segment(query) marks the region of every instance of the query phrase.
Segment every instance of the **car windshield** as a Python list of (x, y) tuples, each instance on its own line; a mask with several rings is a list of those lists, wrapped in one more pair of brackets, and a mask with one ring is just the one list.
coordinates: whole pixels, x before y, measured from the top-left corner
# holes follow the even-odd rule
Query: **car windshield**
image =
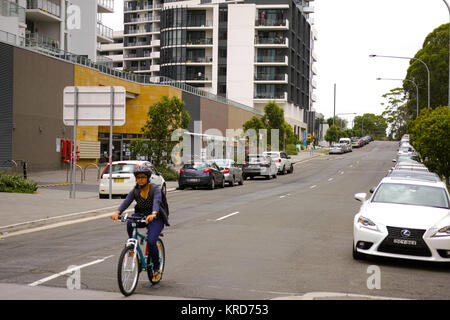
[(230, 166), (230, 160), (224, 159), (217, 159), (219, 160), (214, 160), (214, 161), (219, 167), (223, 167)]
[(449, 208), (449, 202), (445, 190), (442, 188), (420, 185), (406, 184), (382, 183), (374, 195), (372, 202), (390, 203), (401, 204), (424, 206), (443, 208)]
[(424, 180), (433, 181), (440, 181), (440, 178), (436, 175), (432, 173), (425, 172), (419, 171), (399, 170), (393, 170), (389, 176), (392, 177), (407, 178)]
[(417, 156), (399, 156), (397, 160), (397, 162), (412, 162), (412, 163), (416, 162), (420, 162), (420, 158)]
[(183, 167), (183, 168), (188, 169), (204, 169), (209, 167), (209, 165), (205, 162), (194, 162), (196, 163), (186, 164)]
[[(136, 166), (135, 164), (113, 164), (112, 167), (112, 173), (133, 173)], [(106, 172), (109, 173), (109, 169), (110, 168), (106, 169)]]
[(271, 157), (272, 158), (280, 158), (280, 154), (278, 153), (266, 153), (266, 155)]
[(249, 156), (249, 163), (256, 163), (265, 162), (269, 161), (270, 160), (267, 160), (271, 158), (264, 156)]

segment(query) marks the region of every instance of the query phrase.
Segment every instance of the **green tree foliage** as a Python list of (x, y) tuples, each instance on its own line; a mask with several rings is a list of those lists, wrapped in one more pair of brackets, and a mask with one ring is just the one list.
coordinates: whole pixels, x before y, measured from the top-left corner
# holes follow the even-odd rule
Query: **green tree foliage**
[(446, 106), (434, 108), (434, 110), (431, 108), (423, 109), (419, 117), (411, 123), (409, 127), (411, 136), (410, 137), (411, 143), (424, 160), (425, 164), (431, 171), (435, 172), (442, 177), (446, 179), (447, 185), (449, 185), (450, 167), (450, 109)]
[(328, 129), (324, 138), (326, 141), (330, 143), (339, 141), (340, 137), (340, 130), (338, 126), (336, 125), (331, 125)]
[[(334, 120), (334, 124), (338, 126), (340, 128), (346, 128), (348, 124), (347, 120), (341, 118), (337, 116), (336, 116)], [(333, 125), (333, 117), (331, 117), (327, 119), (326, 122), (330, 127)]]
[[(443, 24), (437, 28), (426, 37), (422, 48), (416, 53), (415, 58), (423, 60), (430, 70), (430, 86), (431, 90), (430, 97), (430, 107), (433, 108), (448, 104), (448, 65), (449, 43), (449, 24)], [(428, 77), (426, 67), (419, 61), (411, 59), (406, 78), (413, 81), (419, 86), (419, 109), (427, 108), (428, 92)], [(416, 115), (416, 100), (415, 99), (409, 99), (406, 105), (406, 112), (410, 115)], [(408, 81), (405, 81), (403, 87), (410, 97), (416, 97), (416, 89), (414, 85)]]
[(171, 161), (171, 153), (173, 149), (179, 142), (170, 140), (175, 130), (182, 128), (187, 129), (190, 122), (191, 118), (188, 112), (184, 108), (186, 103), (175, 96), (171, 98), (164, 96), (160, 101), (150, 106), (147, 114), (148, 118), (145, 125), (141, 130), (145, 138), (133, 140), (129, 146), (133, 154), (138, 154), (147, 156), (158, 169), (161, 169)]
[(376, 115), (372, 113), (367, 113), (362, 116), (357, 116), (354, 118), (353, 129), (352, 133), (356, 136), (363, 136), (368, 134), (373, 135), (377, 139), (382, 139), (386, 137), (386, 133), (387, 125), (386, 119), (381, 115)]
[(392, 141), (392, 139), (399, 140), (402, 135), (406, 133), (406, 128), (407, 122), (411, 117), (411, 115), (408, 115), (406, 104), (406, 100), (404, 92), (402, 88), (397, 88), (390, 90), (390, 92), (381, 96), (387, 100), (387, 104), (383, 103), (381, 104), (386, 106), (385, 111), (381, 114), (385, 119), (387, 123), (389, 128), (389, 132), (388, 136)]
[(266, 138), (269, 144), (271, 140), (271, 129), (275, 129), (279, 130), (279, 143), (280, 149), (284, 148), (285, 137), (286, 139), (286, 144), (295, 144), (299, 143), (299, 142), (291, 126), (285, 121), (284, 116), (284, 110), (280, 107), (274, 102), (270, 102), (264, 107), (265, 114), (260, 118), (254, 116), (248, 121), (243, 124), (243, 128), (245, 131), (251, 129), (255, 129), (257, 133), (260, 129), (266, 129), (268, 137)]

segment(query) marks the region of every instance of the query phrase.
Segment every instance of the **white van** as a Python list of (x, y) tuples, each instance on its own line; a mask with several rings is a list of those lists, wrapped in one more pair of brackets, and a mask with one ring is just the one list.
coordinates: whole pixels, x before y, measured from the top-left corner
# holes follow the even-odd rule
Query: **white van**
[(350, 138), (340, 138), (339, 143), (344, 143), (348, 145), (348, 148), (349, 152), (352, 152), (352, 142)]

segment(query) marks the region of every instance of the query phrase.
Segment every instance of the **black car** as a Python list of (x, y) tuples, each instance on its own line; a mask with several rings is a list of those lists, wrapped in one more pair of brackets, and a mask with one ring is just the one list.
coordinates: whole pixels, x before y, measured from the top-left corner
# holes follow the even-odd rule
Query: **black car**
[(218, 187), (224, 188), (225, 183), (225, 179), (224, 175), (221, 171), (217, 164), (209, 162), (195, 162), (183, 165), (183, 167), (181, 168), (178, 182), (180, 191), (188, 187), (196, 188), (197, 187), (207, 187), (212, 190)]

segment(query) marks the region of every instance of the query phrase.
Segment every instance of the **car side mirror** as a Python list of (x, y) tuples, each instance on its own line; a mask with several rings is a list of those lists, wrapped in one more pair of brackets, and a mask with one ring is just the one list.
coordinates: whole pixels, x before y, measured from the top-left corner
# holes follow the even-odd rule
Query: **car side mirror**
[(289, 157), (288, 155), (287, 159), (291, 159), (290, 155)]
[(370, 189), (370, 193), (374, 193), (376, 188), (377, 187), (373, 187)]
[(354, 195), (354, 198), (359, 201), (364, 202), (366, 199), (367, 194), (365, 193), (358, 193)]
[(392, 159), (392, 163), (393, 161), (394, 163), (398, 161), (396, 159)]
[(225, 169), (222, 167), (218, 168), (222, 171)]

